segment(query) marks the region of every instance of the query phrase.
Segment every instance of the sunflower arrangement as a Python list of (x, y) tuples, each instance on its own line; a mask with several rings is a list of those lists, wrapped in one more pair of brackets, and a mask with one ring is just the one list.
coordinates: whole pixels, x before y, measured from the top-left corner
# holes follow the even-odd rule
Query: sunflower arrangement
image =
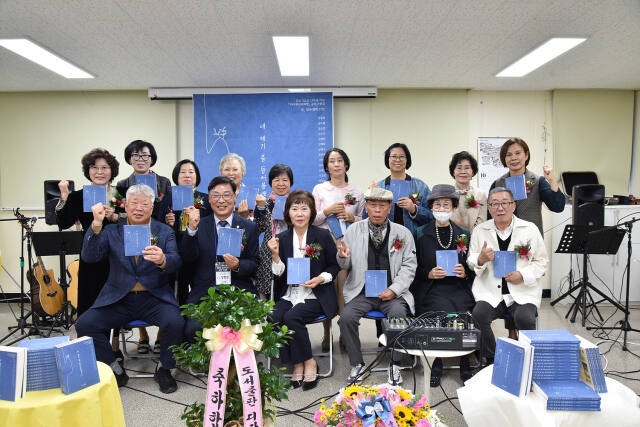
[(430, 409), (426, 397), (419, 395), (415, 396), (401, 388), (386, 384), (377, 386), (364, 386), (354, 385), (345, 387), (329, 407), (323, 404), (315, 414), (314, 421), (315, 425), (322, 427), (351, 427), (370, 426), (381, 427), (388, 426), (409, 427), (446, 427), (438, 413)]

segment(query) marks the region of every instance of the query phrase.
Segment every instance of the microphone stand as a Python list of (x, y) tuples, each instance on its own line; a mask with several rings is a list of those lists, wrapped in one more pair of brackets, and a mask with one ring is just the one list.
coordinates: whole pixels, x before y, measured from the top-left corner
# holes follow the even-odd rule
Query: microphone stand
[(624, 319), (615, 323), (616, 325), (620, 324), (620, 326), (606, 327), (586, 327), (587, 330), (597, 329), (608, 330), (621, 330), (623, 333), (623, 343), (622, 347), (623, 351), (629, 351), (627, 345), (627, 336), (628, 332), (640, 332), (640, 330), (632, 328), (629, 321), (630, 312), (629, 309), (629, 302), (630, 280), (631, 271), (630, 271), (632, 251), (632, 234), (633, 224), (640, 220), (632, 216), (632, 219), (626, 222), (617, 225), (618, 227), (623, 226), (626, 228), (628, 242), (627, 243), (627, 255), (626, 278), (626, 294), (624, 314)]

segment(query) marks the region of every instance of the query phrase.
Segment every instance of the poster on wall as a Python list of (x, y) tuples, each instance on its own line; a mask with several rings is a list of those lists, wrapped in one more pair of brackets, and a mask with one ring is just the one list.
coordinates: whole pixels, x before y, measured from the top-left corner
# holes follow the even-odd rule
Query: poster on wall
[(326, 180), (327, 176), (323, 167), (323, 154), (333, 146), (333, 93), (313, 93), (290, 93), (193, 95), (194, 121), (194, 156), (201, 172), (201, 182), (198, 189), (206, 194), (209, 181), (219, 174), (219, 161), (226, 153), (236, 153), (245, 159), (247, 171), (242, 181), (248, 188), (258, 188), (259, 193), (268, 196), (270, 192), (268, 174), (273, 164), (282, 163), (291, 166), (294, 176), (294, 188), (311, 191), (315, 185)]
[(478, 137), (478, 187), (487, 194), (493, 182), (498, 178), (507, 173), (508, 169), (501, 164), (500, 157), (500, 149), (505, 141), (510, 137)]

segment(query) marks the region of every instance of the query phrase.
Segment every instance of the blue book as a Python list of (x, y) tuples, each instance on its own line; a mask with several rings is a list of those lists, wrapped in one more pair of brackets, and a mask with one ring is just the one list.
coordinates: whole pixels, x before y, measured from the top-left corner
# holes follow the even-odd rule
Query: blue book
[(242, 200), (246, 200), (248, 205), (248, 210), (254, 210), (256, 202), (256, 197), (258, 193), (258, 188), (253, 187), (241, 186), (236, 201), (236, 209)]
[(519, 341), (526, 341), (538, 349), (540, 345), (544, 344), (551, 345), (561, 345), (570, 346), (574, 349), (579, 349), (580, 341), (575, 335), (564, 329), (560, 329), (556, 330), (521, 330), (519, 336)]
[(437, 266), (443, 268), (447, 272), (447, 276), (456, 276), (453, 270), (456, 264), (458, 264), (458, 257), (457, 250), (436, 250), (436, 262)]
[(365, 270), (365, 296), (368, 297), (378, 298), (379, 293), (383, 291), (388, 288), (387, 277), (387, 270)]
[(150, 174), (136, 175), (134, 175), (135, 179), (135, 184), (142, 184), (147, 185), (153, 189), (154, 193), (154, 197), (158, 197), (156, 175), (151, 173)]
[(69, 336), (57, 336), (53, 337), (34, 339), (28, 339), (21, 341), (17, 346), (26, 348), (28, 352), (28, 357), (31, 352), (38, 351), (46, 351), (52, 354), (56, 345), (64, 343), (69, 341)]
[(493, 263), (494, 263), (494, 277), (502, 278), (509, 273), (516, 271), (516, 253), (513, 251), (495, 251), (494, 254), (495, 255)]
[(221, 256), (225, 254), (230, 254), (236, 257), (240, 257), (241, 252), (242, 238), (245, 229), (235, 228), (225, 228), (218, 228), (218, 237), (217, 242), (216, 255)]
[(277, 220), (284, 220), (284, 210), (287, 198), (287, 196), (276, 196), (274, 203), (274, 206), (272, 212), (272, 219)]
[(339, 239), (339, 238), (343, 237), (342, 227), (341, 226), (340, 221), (335, 214), (333, 214), (326, 217), (326, 221), (329, 226), (332, 233), (335, 239)]
[(598, 411), (601, 399), (597, 392), (583, 382), (578, 380), (536, 380), (533, 384), (534, 393), (540, 396), (546, 403), (548, 409), (581, 410), (588, 408), (593, 408)]
[(142, 255), (142, 250), (151, 245), (151, 233), (149, 225), (124, 225), (124, 236), (125, 256), (131, 256)]
[(194, 192), (192, 186), (184, 185), (186, 186), (172, 186), (171, 194), (172, 198), (172, 209), (175, 211), (182, 211), (186, 208), (194, 205)]
[(26, 348), (16, 347), (0, 346), (0, 400), (11, 401), (16, 401), (22, 398), (26, 394), (27, 376), (27, 352)]
[(393, 194), (393, 203), (396, 203), (399, 198), (405, 197), (409, 197), (409, 189), (410, 181), (405, 180), (391, 179), (389, 185), (389, 189)]
[(498, 338), (496, 345), (491, 383), (496, 386), (518, 397), (525, 396), (531, 388), (533, 360), (533, 350), (531, 346), (527, 344), (507, 338)]
[(301, 258), (287, 258), (287, 284), (296, 285), (303, 284), (310, 280), (310, 258), (306, 257)]
[(93, 341), (92, 337), (84, 337), (62, 344), (56, 345), (55, 350), (56, 364), (58, 376), (61, 388), (64, 394), (70, 394), (90, 386), (96, 384), (100, 381)]
[(527, 198), (525, 179), (524, 175), (519, 175), (513, 176), (505, 178), (505, 184), (506, 188), (512, 192), (514, 196), (514, 200), (519, 200)]
[(107, 204), (107, 199), (106, 186), (102, 185), (84, 185), (83, 188), (83, 212), (91, 212), (94, 205), (98, 203), (101, 203), (106, 206)]

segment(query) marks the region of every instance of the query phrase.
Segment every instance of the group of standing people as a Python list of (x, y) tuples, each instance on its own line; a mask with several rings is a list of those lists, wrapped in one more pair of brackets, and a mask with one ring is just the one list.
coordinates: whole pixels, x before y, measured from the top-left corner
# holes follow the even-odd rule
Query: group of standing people
[[(85, 236), (79, 275), (77, 333), (94, 337), (97, 358), (111, 366), (120, 384), (127, 383), (117, 342), (108, 344), (108, 331), (137, 318), (159, 326), (161, 331), (152, 350), (145, 330), (140, 331), (139, 351), (159, 351), (161, 362), (155, 376), (163, 392), (170, 393), (178, 388), (169, 370), (175, 366), (170, 347), (184, 340), (193, 341), (201, 325), (180, 316), (179, 305), (198, 302), (210, 287), (224, 282), (277, 302), (271, 319), (296, 331), (293, 337), (281, 351), (281, 360), (293, 367), (292, 386), (308, 390), (318, 385), (317, 364), (313, 358), (306, 324), (323, 314), (327, 318), (323, 348), (329, 345), (328, 323), (339, 313), (340, 332), (352, 367), (347, 381), (360, 380), (365, 373), (358, 331), (360, 318), (373, 308), (395, 318), (432, 311), (472, 312), (476, 324), (483, 332), (483, 354), (491, 363), (495, 342), (490, 326), (492, 320), (510, 312), (514, 330), (532, 327), (541, 296), (540, 280), (547, 262), (542, 235), (541, 203), (557, 212), (563, 209), (565, 199), (549, 167), (544, 166), (544, 178), (526, 169), (531, 156), (526, 142), (513, 137), (501, 148), (500, 159), (510, 171), (494, 183), (488, 197), (470, 184), (478, 169), (476, 160), (467, 151), (454, 154), (448, 169), (455, 183), (434, 185), (432, 192), (422, 180), (407, 173), (412, 163), (408, 146), (395, 142), (384, 152), (384, 163), (391, 173), (363, 192), (348, 182), (349, 156), (337, 147), (326, 152), (322, 163), (329, 178), (310, 191), (293, 190), (293, 170), (285, 164), (275, 164), (269, 172), (270, 195), (257, 195), (254, 209), (249, 211), (247, 201), (236, 202), (246, 169), (244, 158), (230, 152), (220, 160), (219, 175), (209, 182), (207, 194), (196, 191), (201, 176), (196, 162), (186, 159), (177, 163), (171, 176), (174, 184), (194, 187), (194, 205), (179, 212), (171, 207), (171, 181), (155, 173), (157, 194), (147, 186), (136, 184), (135, 175), (151, 173), (158, 157), (152, 143), (136, 140), (125, 148), (125, 159), (133, 168), (133, 173), (113, 188), (110, 184), (118, 174), (119, 162), (106, 150), (94, 149), (82, 158), (83, 172), (92, 184), (108, 186), (108, 206), (98, 204), (89, 212), (82, 212), (82, 190), (70, 193), (66, 181), (60, 183), (61, 201), (56, 210), (60, 228), (68, 228), (79, 220)], [(124, 256), (122, 226), (148, 223), (159, 242), (146, 248), (141, 259)], [(500, 279), (493, 278), (493, 250), (512, 250), (524, 244), (527, 257), (518, 257), (517, 270)], [(243, 228), (242, 255), (215, 255), (219, 228)], [(292, 286), (285, 281), (289, 259), (310, 257), (310, 281)], [(387, 288), (376, 297), (365, 296), (365, 271), (387, 270)], [(506, 176), (525, 175), (528, 197), (517, 202), (504, 186)], [(436, 250), (457, 249), (459, 262), (450, 277), (436, 262)], [(408, 180), (409, 197), (399, 197), (394, 203), (391, 180)], [(336, 240), (326, 219), (335, 215), (345, 234)], [(277, 197), (287, 196), (282, 221), (273, 216)], [(389, 382), (397, 384), (402, 381), (396, 359), (389, 370)], [(432, 370), (431, 385), (439, 384), (443, 364), (437, 359)], [(472, 376), (467, 358), (461, 360), (461, 378)], [(265, 233), (260, 246), (257, 235)]]

